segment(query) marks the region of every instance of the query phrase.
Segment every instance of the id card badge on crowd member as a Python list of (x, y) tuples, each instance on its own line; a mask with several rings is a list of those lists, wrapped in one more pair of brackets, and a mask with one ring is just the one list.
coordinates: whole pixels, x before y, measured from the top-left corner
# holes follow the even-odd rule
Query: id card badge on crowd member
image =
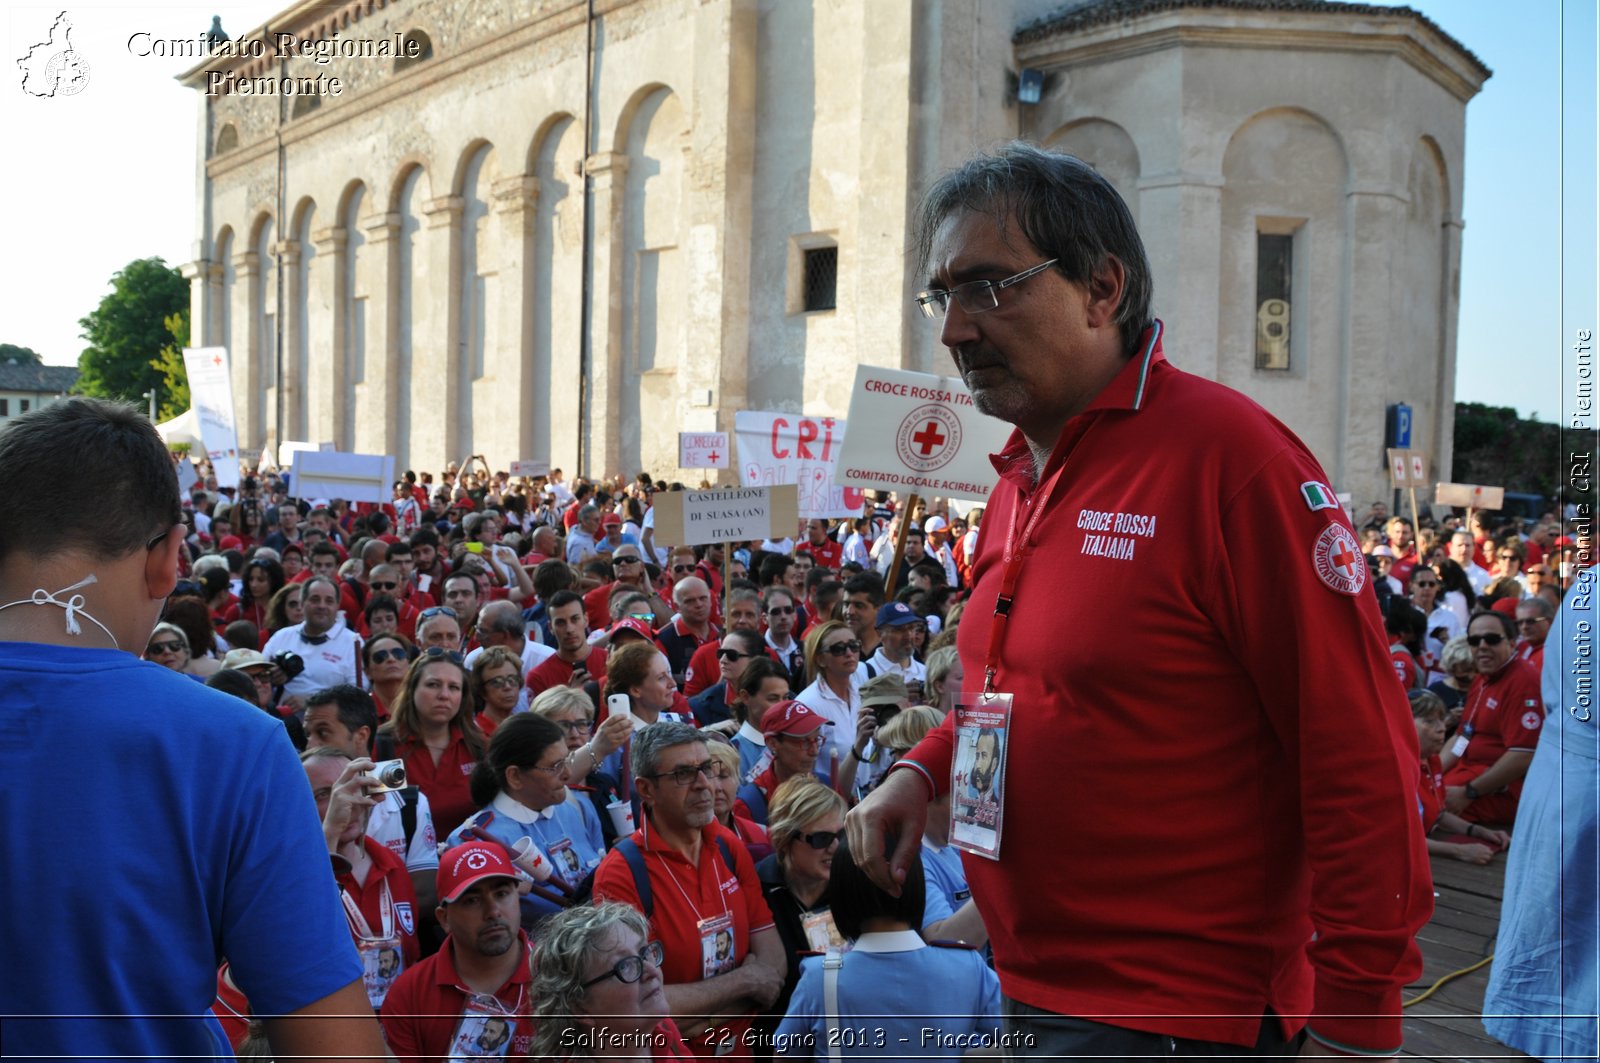
[(508, 1056), (517, 1016), (492, 995), (475, 993), (469, 995), (466, 1006), (451, 1038), (447, 1057), (448, 1061), (504, 1058)]
[(811, 950), (821, 953), (826, 953), (831, 949), (841, 952), (850, 951), (851, 943), (845, 940), (839, 931), (829, 908), (825, 907), (805, 913), (801, 917), (802, 926)]
[(1012, 695), (998, 692), (962, 693), (957, 703), (955, 727), (957, 743), (956, 754), (952, 759), (950, 842), (962, 850), (992, 859), (999, 858), (1003, 825), (1006, 751), (1009, 743)]
[(384, 881), (381, 888), (380, 905), (382, 928), (381, 933), (374, 932), (347, 890), (341, 890), (341, 897), (353, 934), (363, 969), (363, 985), (371, 1005), (375, 1010), (381, 1008), (392, 985), (404, 968), (401, 937), (395, 933), (396, 917), (402, 917), (410, 931), (410, 905), (406, 904), (404, 913), (398, 912), (399, 906), (393, 900), (388, 882)]
[(698, 926), (702, 949), (702, 979), (708, 979), (735, 969), (734, 922), (732, 913), (724, 913), (698, 921)]

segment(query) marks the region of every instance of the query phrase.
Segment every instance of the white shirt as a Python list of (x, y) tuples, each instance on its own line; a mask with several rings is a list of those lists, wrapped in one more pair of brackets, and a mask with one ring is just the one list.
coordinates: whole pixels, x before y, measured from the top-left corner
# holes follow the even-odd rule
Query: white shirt
[(886, 656), (881, 645), (868, 661), (877, 674), (891, 674), (898, 675), (908, 683), (914, 682), (925, 683), (926, 675), (926, 666), (912, 655), (906, 665), (897, 664)]
[(1489, 572), (1474, 562), (1470, 562), (1467, 566), (1462, 566), (1475, 594), (1482, 595), (1493, 580)]
[(823, 740), (817, 760), (817, 769), (831, 778), (831, 762), (836, 755), (841, 764), (855, 739), (860, 698), (859, 693), (859, 674), (852, 676), (848, 703), (838, 697), (820, 676), (795, 698), (828, 721), (823, 730)]
[(565, 549), (565, 560), (570, 564), (576, 565), (583, 563), (586, 554), (598, 554), (597, 541), (579, 525), (574, 527), (568, 534)]
[(305, 665), (304, 671), (284, 687), (284, 694), (292, 696), (305, 696), (332, 685), (356, 683), (360, 641), (346, 625), (341, 614), (322, 642), (314, 643), (306, 642), (303, 635), (304, 623), (281, 629), (270, 638), (262, 652), (268, 659), (282, 652), (292, 652), (300, 656)]
[[(521, 676), (525, 677), (534, 667), (556, 654), (556, 650), (525, 636), (521, 654), (522, 668)], [(520, 686), (517, 703), (512, 710), (513, 714), (527, 711), (529, 706), (529, 692), (525, 683)], [(463, 662), (469, 672), (486, 648), (480, 647), (468, 652)]]
[(793, 538), (786, 538), (778, 540), (767, 539), (762, 541), (759, 548), (765, 551), (785, 555), (790, 555), (794, 552), (795, 543)]
[(858, 532), (853, 532), (843, 543), (843, 561), (859, 563), (865, 568), (870, 564), (870, 557), (867, 540)]
[(427, 797), (418, 789), (416, 827), (408, 848), (406, 844), (402, 814), (403, 802), (398, 792), (387, 792), (372, 809), (369, 818), (366, 834), (404, 861), (408, 871), (436, 870), (438, 866), (438, 851), (436, 834)]

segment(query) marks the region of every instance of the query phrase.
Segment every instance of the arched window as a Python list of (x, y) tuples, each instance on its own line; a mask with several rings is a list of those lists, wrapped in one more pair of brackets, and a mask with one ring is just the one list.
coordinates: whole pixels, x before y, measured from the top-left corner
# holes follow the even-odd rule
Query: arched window
[(224, 124), (217, 135), (213, 152), (213, 156), (219, 156), (237, 148), (239, 143), (239, 137), (237, 128), (232, 122)]

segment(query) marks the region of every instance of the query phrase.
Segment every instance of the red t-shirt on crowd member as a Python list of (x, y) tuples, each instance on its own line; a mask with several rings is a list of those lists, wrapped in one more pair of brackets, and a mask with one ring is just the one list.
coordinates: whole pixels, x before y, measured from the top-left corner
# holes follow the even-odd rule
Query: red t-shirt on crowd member
[[(994, 689), (1014, 697), (1001, 772), (1006, 817), (998, 860), (962, 855), (969, 883), (990, 933), (996, 968), (1011, 998), (1058, 1014), (1107, 1016), (1114, 1025), (1173, 1037), (1255, 1044), (1265, 1007), (1277, 1012), (1288, 1035), (1306, 1023), (1321, 1038), (1378, 1055), (1401, 1047), (1400, 992), (1423, 971), (1415, 936), (1432, 912), (1432, 890), (1415, 798), (1419, 753), (1411, 713), (1388, 660), (1387, 641), (1356, 537), (1309, 449), (1251, 399), (1166, 363), (1155, 325), (1115, 378), (1061, 432), (1038, 485), (1028, 441), (1016, 432), (993, 460), (997, 473), (957, 642), (972, 674), (981, 676), (994, 623), (1013, 515), (1020, 538), (1037, 511), (995, 665)], [(954, 713), (891, 770), (918, 771), (934, 793), (949, 791), (956, 741)], [(1108, 609), (1124, 621), (1060, 637), (1061, 589), (1089, 616)], [(1063, 779), (1072, 779), (1072, 844), (1038, 844), (1058, 823)], [(1071, 882), (1064, 894), (1041, 894), (1039, 883)], [(1182, 704), (1184, 727), (1170, 727), (1172, 706)]]
[[(387, 1047), (396, 1059), (445, 1060), (469, 997), (475, 994), (465, 987), (454, 962), (452, 941), (448, 937), (438, 952), (403, 971), (388, 993), (379, 1015)], [(533, 1030), (528, 994), (531, 972), (527, 957), (531, 946), (526, 934), (519, 930), (518, 939), (524, 961), (517, 963), (510, 978), (493, 994), (508, 1016), (515, 1016), (514, 1031), (507, 1052), (507, 1058), (525, 1058), (531, 1049)]]
[(1416, 688), (1418, 672), (1417, 661), (1408, 648), (1398, 640), (1391, 643), (1389, 651), (1393, 668), (1403, 688), (1408, 691)]
[(1439, 755), (1435, 754), (1424, 759), (1420, 765), (1421, 769), (1418, 796), (1424, 833), (1430, 831), (1437, 823), (1444, 810), (1444, 775)]
[(411, 738), (396, 744), (396, 754), (404, 761), (409, 781), (427, 795), (431, 808), (437, 837), (445, 838), (479, 807), (471, 799), (469, 780), (476, 761), (461, 733), (452, 725), (450, 745), (443, 751), (437, 764), (433, 760), (430, 749), (418, 738)]
[(827, 537), (821, 546), (814, 545), (808, 540), (800, 544), (795, 550), (796, 554), (804, 553), (812, 557), (816, 566), (828, 569), (837, 573), (843, 561), (843, 545)]
[[(648, 822), (629, 837), (643, 852), (655, 910), (650, 918), (651, 937), (664, 945), (663, 980), (668, 985), (703, 981), (703, 960), (699, 921), (726, 914), (732, 917), (733, 943), (732, 963), (737, 966), (748, 956), (751, 935), (775, 926), (749, 852), (735, 834), (714, 821), (703, 829), (698, 866), (673, 848), (659, 844)], [(631, 869), (622, 854), (614, 851), (603, 858), (594, 876), (594, 900), (616, 900), (642, 909)], [(743, 1035), (750, 1025), (750, 1016), (741, 1016), (713, 1031), (712, 1045), (702, 1033), (686, 1042), (695, 1056), (710, 1059), (718, 1055), (717, 1046), (733, 1045), (729, 1058), (752, 1058), (751, 1046)], [(716, 840), (720, 835), (734, 858), (735, 867), (727, 868)]]
[[(1462, 786), (1480, 776), (1508, 751), (1534, 751), (1545, 718), (1538, 673), (1527, 663), (1514, 656), (1493, 676), (1476, 675), (1468, 691), (1463, 709), (1460, 736), (1468, 739), (1467, 749), (1445, 774), (1446, 786)], [(1466, 820), (1485, 823), (1512, 823), (1524, 781), (1515, 780), (1501, 793), (1483, 794), (1461, 813)]]
[[(558, 654), (548, 658), (529, 671), (526, 677), (526, 684), (531, 698), (552, 687), (568, 684), (575, 669)], [(603, 649), (596, 647), (591, 649), (584, 665), (591, 679), (603, 683), (605, 678), (607, 654)]]
[(609, 629), (612, 623), (609, 611), (610, 594), (617, 585), (614, 581), (592, 589), (583, 595), (583, 599), (589, 630), (594, 631)]
[(353, 874), (346, 872), (337, 876), (338, 885), (351, 896), (367, 923), (371, 936), (383, 934), (383, 885), (387, 883), (391, 899), (396, 908), (391, 922), (394, 932), (399, 938), (405, 967), (409, 967), (420, 959), (420, 946), (416, 936), (417, 904), (414, 887), (404, 861), (383, 845), (366, 836), (362, 845), (373, 862), (364, 885), (357, 882)]

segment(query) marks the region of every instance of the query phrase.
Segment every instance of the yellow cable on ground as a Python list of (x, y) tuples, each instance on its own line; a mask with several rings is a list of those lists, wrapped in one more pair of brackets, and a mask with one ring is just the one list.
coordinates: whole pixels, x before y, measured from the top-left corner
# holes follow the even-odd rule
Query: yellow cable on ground
[(1468, 967), (1448, 973), (1437, 980), (1433, 985), (1420, 995), (1402, 1003), (1402, 1007), (1409, 1007), (1426, 1000), (1447, 983), (1455, 979), (1472, 973), (1490, 964), (1494, 957), (1492, 953), (1480, 961)]

